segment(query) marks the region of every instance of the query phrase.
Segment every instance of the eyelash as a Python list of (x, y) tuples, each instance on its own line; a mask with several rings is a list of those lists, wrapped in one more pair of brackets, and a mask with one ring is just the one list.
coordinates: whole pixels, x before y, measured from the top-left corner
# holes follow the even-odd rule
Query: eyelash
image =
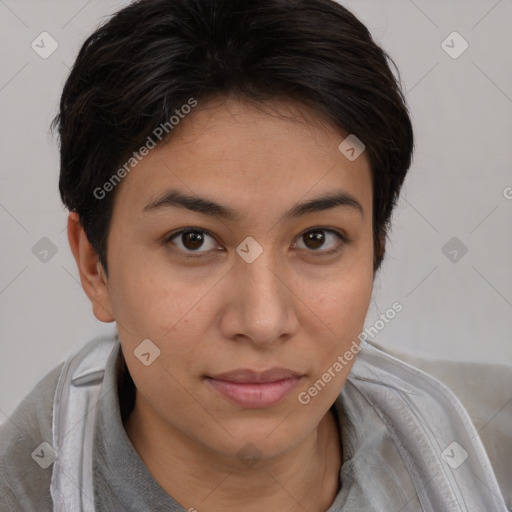
[[(323, 227), (314, 227), (300, 233), (296, 238), (300, 238), (310, 232), (321, 231), (333, 234), (339, 238), (340, 242), (334, 249), (324, 250), (316, 250), (298, 249), (301, 250), (305, 250), (316, 257), (327, 256), (339, 252), (348, 241), (348, 238), (336, 230)], [(191, 232), (205, 234), (214, 239), (216, 238), (208, 231), (201, 228), (187, 227), (189, 228), (183, 228), (170, 234), (165, 240), (165, 244), (172, 243), (173, 239), (178, 237), (183, 234)], [(187, 258), (196, 258), (203, 257), (206, 255), (210, 255), (214, 252), (208, 251), (184, 252), (180, 249), (177, 249), (180, 256)]]

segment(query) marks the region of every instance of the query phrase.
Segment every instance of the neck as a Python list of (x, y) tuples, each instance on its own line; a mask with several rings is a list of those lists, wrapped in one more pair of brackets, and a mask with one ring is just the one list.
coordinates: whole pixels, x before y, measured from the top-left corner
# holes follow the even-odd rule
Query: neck
[(233, 511), (256, 512), (267, 509), (283, 512), (294, 512), (299, 509), (315, 512), (325, 512), (333, 502), (339, 490), (339, 477), (341, 461), (341, 446), (338, 426), (333, 411), (328, 411), (316, 428), (299, 444), (285, 454), (273, 459), (259, 461), (254, 466), (240, 467), (240, 461), (213, 452), (181, 432), (163, 424), (151, 415), (148, 404), (137, 394), (134, 410), (125, 423), (126, 432), (134, 447), (154, 478), (162, 488), (187, 510), (207, 510), (211, 512), (229, 512)]

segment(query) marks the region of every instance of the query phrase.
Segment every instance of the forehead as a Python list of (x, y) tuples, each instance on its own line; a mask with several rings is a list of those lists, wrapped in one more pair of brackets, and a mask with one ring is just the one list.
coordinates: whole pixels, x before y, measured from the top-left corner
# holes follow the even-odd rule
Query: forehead
[(365, 210), (371, 209), (371, 174), (369, 162), (364, 151), (354, 162), (347, 159), (337, 147), (349, 135), (335, 127), (325, 118), (301, 104), (284, 100), (255, 104), (232, 98), (221, 98), (204, 104), (200, 104), (177, 125), (166, 143), (162, 143), (150, 150), (124, 179), (118, 187), (114, 210), (124, 214), (141, 215), (149, 199), (159, 196), (166, 190), (177, 189), (188, 195), (216, 198), (238, 210), (260, 215), (281, 212), (287, 203), (293, 204), (303, 197), (341, 188), (357, 197), (360, 202), (366, 204)]

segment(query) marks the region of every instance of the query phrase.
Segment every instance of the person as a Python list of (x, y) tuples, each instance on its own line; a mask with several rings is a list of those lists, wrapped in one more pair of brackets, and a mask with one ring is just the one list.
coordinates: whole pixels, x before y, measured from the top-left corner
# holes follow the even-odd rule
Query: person
[[(390, 57), (373, 40), (367, 28), (343, 6), (331, 0), (137, 0), (117, 12), (84, 41), (64, 87), (56, 120), (60, 138), (60, 194), (69, 212), (68, 237), (84, 290), (99, 322), (116, 322), (116, 337), (93, 339), (42, 379), (0, 429), (0, 495), (2, 510), (109, 511), (358, 511), (505, 511), (512, 508), (510, 410), (489, 420), (489, 407), (502, 403), (512, 381), (510, 367), (404, 360), (370, 340), (363, 328), (375, 278), (384, 257), (391, 216), (413, 156), (413, 132), (398, 73)], [(402, 311), (399, 300), (389, 307), (382, 321), (389, 321)]]

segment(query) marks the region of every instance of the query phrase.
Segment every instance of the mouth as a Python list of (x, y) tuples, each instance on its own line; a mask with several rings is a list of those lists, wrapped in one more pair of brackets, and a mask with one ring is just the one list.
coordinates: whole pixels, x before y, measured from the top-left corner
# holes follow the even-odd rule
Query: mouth
[(262, 372), (246, 369), (241, 369), (205, 378), (213, 390), (232, 403), (243, 408), (264, 408), (273, 406), (284, 400), (299, 383), (304, 376), (288, 369), (274, 368)]

